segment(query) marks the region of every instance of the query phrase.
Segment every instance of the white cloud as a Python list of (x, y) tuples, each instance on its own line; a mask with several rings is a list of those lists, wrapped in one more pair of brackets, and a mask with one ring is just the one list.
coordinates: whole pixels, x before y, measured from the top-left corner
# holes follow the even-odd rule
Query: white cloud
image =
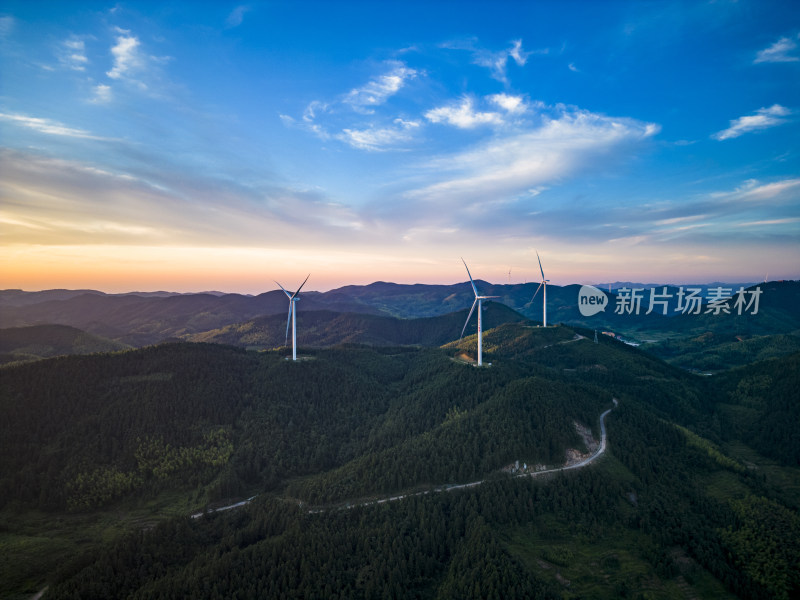
[(341, 140), (356, 148), (372, 151), (385, 150), (413, 140), (413, 131), (421, 126), (418, 121), (406, 121), (397, 117), (391, 127), (359, 129), (345, 129), (336, 137)]
[(240, 5), (235, 8), (229, 15), (226, 20), (227, 26), (231, 28), (239, 26), (243, 21), (244, 15), (252, 8), (247, 5)]
[(562, 107), (557, 109), (554, 118), (546, 118), (540, 126), (531, 127), (482, 143), (467, 151), (436, 158), (425, 165), (440, 181), (408, 193), (410, 197), (425, 200), (469, 202), (482, 202), (487, 198), (515, 196), (532, 189), (555, 182), (568, 175), (602, 163), (598, 158), (621, 153), (625, 144), (638, 143), (656, 134), (660, 129), (658, 125), (622, 118), (612, 118), (579, 110), (568, 110)]
[(343, 102), (359, 112), (370, 114), (374, 112), (374, 108), (385, 103), (388, 98), (396, 93), (404, 86), (407, 81), (417, 76), (417, 70), (408, 67), (400, 61), (389, 61), (388, 64), (391, 68), (387, 73), (374, 78), (362, 87), (353, 89), (344, 97)]
[(93, 134), (85, 130), (71, 128), (52, 120), (15, 114), (0, 113), (0, 119), (8, 121), (34, 130), (45, 134), (85, 139), (104, 140), (108, 139)]
[(458, 45), (449, 47), (473, 50), (473, 62), (478, 65), (488, 68), (492, 73), (492, 77), (504, 83), (508, 83), (506, 71), (508, 59), (512, 58), (518, 66), (524, 66), (532, 52), (525, 52), (522, 48), (522, 40), (513, 40), (510, 49), (499, 51), (491, 51), (483, 49), (475, 49), (471, 48), (471, 44), (466, 48)]
[(112, 90), (110, 86), (102, 84), (98, 84), (92, 88), (93, 96), (89, 102), (100, 104), (108, 103), (112, 98)]
[(737, 227), (771, 226), (778, 225), (788, 224), (800, 222), (800, 218), (782, 218), (780, 219), (772, 219), (739, 223)]
[(95, 244), (176, 245), (197, 243), (207, 247), (224, 246), (261, 246), (265, 238), (274, 244), (285, 244), (341, 240), (344, 234), (349, 240), (365, 230), (363, 219), (350, 208), (333, 202), (322, 193), (269, 185), (250, 187), (202, 173), (178, 175), (168, 169), (160, 170), (156, 167), (142, 173), (115, 173), (108, 169), (71, 160), (56, 159), (0, 148), (0, 161), (4, 167), (0, 187), (0, 222), (10, 223), (14, 227), (4, 227), (3, 245), (18, 243), (48, 246), (55, 244), (91, 245)]
[(512, 48), (508, 52), (510, 57), (512, 57), (519, 66), (524, 66), (530, 53), (522, 51), (522, 40), (520, 39), (512, 42)]
[(488, 100), (498, 105), (509, 113), (521, 113), (525, 112), (527, 108), (525, 104), (522, 96), (514, 96), (502, 93), (487, 96)]
[(316, 117), (318, 112), (323, 112), (328, 109), (328, 105), (322, 102), (318, 101), (312, 101), (306, 108), (303, 114), (303, 120), (306, 122), (312, 122)]
[(59, 48), (58, 53), (59, 62), (66, 68), (79, 71), (84, 71), (86, 66), (89, 62), (85, 50), (85, 41), (73, 36), (63, 42)]
[[(782, 37), (769, 47), (758, 52), (754, 60), (754, 64), (763, 63), (767, 63), (796, 62), (800, 61), (800, 57), (792, 53), (797, 49), (798, 45), (793, 39), (786, 37)], [(797, 38), (800, 39), (800, 34)]]
[(501, 114), (494, 112), (479, 112), (474, 109), (474, 102), (472, 98), (468, 96), (464, 96), (459, 104), (454, 104), (429, 110), (425, 113), (425, 117), (430, 121), (434, 123), (443, 123), (455, 126), (464, 129), (470, 129), (482, 125), (497, 125), (502, 124), (503, 120)]
[(787, 179), (766, 184), (761, 184), (758, 180), (752, 179), (746, 181), (732, 192), (722, 192), (711, 195), (716, 198), (728, 198), (738, 200), (769, 200), (781, 196), (785, 192), (800, 187), (800, 178)]
[(112, 47), (111, 52), (114, 58), (114, 64), (112, 69), (107, 72), (108, 77), (115, 79), (119, 79), (129, 75), (134, 71), (141, 68), (143, 62), (138, 49), (140, 45), (139, 41), (136, 37), (129, 35), (130, 31), (119, 29), (116, 30), (121, 34), (116, 39), (116, 44)]
[(761, 108), (756, 111), (756, 114), (741, 117), (737, 119), (730, 121), (730, 127), (714, 134), (711, 137), (718, 140), (723, 140), (735, 138), (750, 132), (762, 130), (782, 124), (787, 121), (781, 117), (789, 116), (792, 112), (787, 108), (776, 104), (768, 108)]

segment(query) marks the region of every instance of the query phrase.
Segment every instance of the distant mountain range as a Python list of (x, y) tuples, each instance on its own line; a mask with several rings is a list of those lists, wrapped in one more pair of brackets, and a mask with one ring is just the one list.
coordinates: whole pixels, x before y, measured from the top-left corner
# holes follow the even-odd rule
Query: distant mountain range
[(655, 288), (660, 288), (666, 286), (672, 288), (684, 287), (701, 288), (704, 296), (709, 289), (718, 287), (731, 288), (736, 291), (741, 287), (747, 288), (753, 286), (758, 285), (758, 282), (735, 283), (725, 282), (715, 282), (699, 284), (652, 283), (629, 282), (631, 281), (619, 282), (592, 284), (599, 289), (606, 291), (615, 291), (624, 288), (642, 288), (646, 289)]
[[(279, 289), (255, 296), (217, 293), (173, 294), (167, 292), (108, 294), (92, 290), (52, 290), (37, 292), (0, 290), (0, 329), (48, 325), (69, 326), (96, 338), (89, 346), (105, 349), (112, 342), (124, 347), (140, 347), (168, 340), (209, 341), (244, 346), (271, 348), (283, 345), (286, 335), (287, 298)], [(475, 295), (467, 282), (451, 285), (411, 285), (377, 282), (363, 286), (347, 286), (330, 291), (303, 293), (298, 308), (298, 344), (321, 347), (350, 341), (378, 345), (441, 345), (457, 339)], [(698, 314), (683, 314), (678, 308), (681, 288), (666, 288), (667, 305), (650, 304), (651, 287), (627, 282), (630, 287), (644, 288), (637, 310), (620, 311), (624, 290), (607, 294), (606, 310), (588, 317), (581, 314), (578, 304), (579, 285), (547, 286), (548, 324), (562, 323), (591, 330), (610, 331), (638, 341), (703, 335), (706, 331), (722, 334), (708, 340), (728, 344), (740, 337), (800, 334), (800, 281), (761, 283), (747, 291), (747, 300), (758, 300), (740, 314), (732, 300), (722, 311), (710, 311), (705, 303)], [(487, 305), (485, 328), (527, 319), (540, 324), (542, 317), (542, 293), (532, 300), (539, 283), (496, 285), (480, 280), (475, 283), (483, 294), (499, 297)], [(41, 331), (32, 331), (30, 344), (25, 339), (4, 352), (40, 356), (74, 352), (62, 344), (63, 332), (54, 331), (53, 352), (26, 352), (25, 347), (41, 343)], [(663, 286), (652, 288), (657, 295), (665, 292)], [(467, 332), (476, 330), (474, 315)], [(738, 284), (724, 284), (735, 293)], [(662, 355), (672, 357), (674, 349)]]

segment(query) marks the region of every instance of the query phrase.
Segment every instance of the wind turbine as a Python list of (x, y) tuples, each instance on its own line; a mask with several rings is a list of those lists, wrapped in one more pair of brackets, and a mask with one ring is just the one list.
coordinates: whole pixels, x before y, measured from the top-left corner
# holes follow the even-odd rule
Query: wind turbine
[(538, 250), (536, 253), (540, 268), (540, 271), (542, 275), (542, 280), (534, 295), (531, 300), (531, 304), (541, 288), (544, 288), (543, 293), (543, 326), (546, 327), (547, 325), (546, 298), (546, 284), (549, 280), (545, 278), (542, 267), (540, 257), (539, 259)]
[(289, 300), (289, 307), (286, 332), (285, 344), (288, 343), (288, 338), (289, 324), (291, 321), (292, 327), (293, 340), (292, 347), (292, 360), (296, 362), (296, 352), (297, 348), (296, 339), (296, 309), (295, 304), (299, 299), (298, 294), (307, 281), (310, 276), (310, 273), (294, 294), (290, 294), (281, 284), (276, 281), (275, 282), (286, 295)]
[(463, 338), (464, 332), (474, 310), (477, 303), (478, 309), (478, 366), (482, 366), (482, 299), (498, 298), (500, 296), (480, 296), (475, 285), (468, 268), (462, 257), (462, 260), (469, 276), (471, 285), (475, 295), (475, 299), (463, 328), (459, 339)]

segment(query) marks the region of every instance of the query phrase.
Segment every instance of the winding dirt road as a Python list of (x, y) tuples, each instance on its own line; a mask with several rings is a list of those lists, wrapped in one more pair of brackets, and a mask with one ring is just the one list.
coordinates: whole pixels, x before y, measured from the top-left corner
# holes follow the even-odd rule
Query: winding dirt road
[[(462, 484), (446, 484), (438, 486), (432, 489), (418, 492), (400, 494), (375, 500), (352, 501), (341, 503), (334, 507), (327, 507), (309, 508), (308, 513), (320, 513), (357, 507), (376, 505), (402, 500), (406, 498), (475, 487), (484, 483), (486, 479)], [(589, 456), (576, 463), (550, 469), (517, 475), (514, 477), (536, 477), (559, 472), (586, 467), (605, 453), (607, 446), (607, 433), (605, 423), (606, 416), (613, 410), (613, 406), (600, 415), (601, 440), (597, 450)], [(208, 513), (224, 511), (244, 506), (253, 500), (256, 496), (243, 501), (191, 515), (192, 518), (198, 518)], [(613, 399), (615, 408), (618, 404), (617, 399)]]

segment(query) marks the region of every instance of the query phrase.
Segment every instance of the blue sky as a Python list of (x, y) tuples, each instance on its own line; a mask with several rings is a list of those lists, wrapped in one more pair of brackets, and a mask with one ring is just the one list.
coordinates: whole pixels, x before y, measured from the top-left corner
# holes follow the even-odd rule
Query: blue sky
[(290, 284), (312, 271), (312, 290), (382, 280), (407, 283), (464, 281), (459, 256), (464, 256), (476, 277), (501, 283), (535, 280), (537, 249), (549, 277), (558, 284), (627, 280), (676, 282), (737, 281), (800, 277), (800, 127), (800, 6), (795, 2), (255, 2), (244, 4), (217, 2), (7, 2), (0, 6), (0, 232), (5, 288), (91, 287), (113, 291), (141, 289), (264, 291), (274, 278)]

